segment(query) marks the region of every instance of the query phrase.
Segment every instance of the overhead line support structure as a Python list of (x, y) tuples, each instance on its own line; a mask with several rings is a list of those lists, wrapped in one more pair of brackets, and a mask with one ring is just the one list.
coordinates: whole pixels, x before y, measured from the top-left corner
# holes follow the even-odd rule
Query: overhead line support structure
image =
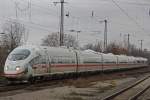
[(108, 33), (107, 25), (108, 21), (106, 19), (98, 22), (103, 23), (104, 22), (105, 23), (104, 32), (104, 41), (103, 52), (107, 52), (107, 31)]
[(130, 52), (130, 34), (126, 35), (128, 36), (128, 56)]
[(105, 25), (104, 34), (104, 52), (107, 52), (107, 20), (104, 20)]
[(140, 41), (141, 49), (140, 47), (141, 51), (142, 53), (143, 45), (143, 41), (145, 40), (138, 40)]
[(60, 2), (54, 2), (54, 4), (60, 3), (61, 5), (61, 11), (60, 24), (60, 46), (63, 46), (64, 44), (64, 3), (67, 3), (63, 1), (65, 0), (60, 0)]

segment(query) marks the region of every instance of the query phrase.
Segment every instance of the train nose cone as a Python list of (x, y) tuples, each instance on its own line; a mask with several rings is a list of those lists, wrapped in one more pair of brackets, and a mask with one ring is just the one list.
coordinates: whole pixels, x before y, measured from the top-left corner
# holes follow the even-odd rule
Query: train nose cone
[(12, 66), (14, 67), (10, 66), (5, 66), (4, 76), (7, 78), (17, 78), (18, 79), (23, 77), (25, 73), (25, 71), (22, 67), (18, 66)]

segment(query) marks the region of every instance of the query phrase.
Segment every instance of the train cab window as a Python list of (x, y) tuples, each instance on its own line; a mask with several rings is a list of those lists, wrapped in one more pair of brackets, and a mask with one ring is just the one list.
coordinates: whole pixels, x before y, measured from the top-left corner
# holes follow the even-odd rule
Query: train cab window
[(30, 54), (30, 51), (27, 49), (17, 49), (13, 51), (12, 51), (8, 57), (9, 60), (14, 61), (23, 60), (27, 58)]

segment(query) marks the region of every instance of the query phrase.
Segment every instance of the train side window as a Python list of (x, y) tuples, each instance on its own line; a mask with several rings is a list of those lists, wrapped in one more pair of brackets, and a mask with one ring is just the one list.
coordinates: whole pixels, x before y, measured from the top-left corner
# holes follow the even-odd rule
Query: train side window
[(46, 60), (45, 56), (39, 56), (34, 58), (29, 62), (31, 66), (32, 66), (40, 64), (47, 64), (47, 58)]
[(59, 63), (65, 63), (66, 61), (66, 57), (59, 57)]
[(69, 61), (67, 60), (70, 60), (66, 57), (62, 57), (62, 63), (68, 63)]
[(42, 64), (46, 64), (47, 62), (46, 56), (43, 56), (39, 58), (39, 63)]
[[(72, 56), (71, 61), (71, 63), (74, 64), (75, 62), (75, 60)], [(79, 59), (78, 58), (78, 60), (79, 60)]]
[(55, 59), (55, 63), (60, 63), (61, 65), (62, 61), (62, 57), (60, 56), (56, 56)]
[(87, 57), (89, 58), (84, 58), (83, 61), (86, 65), (86, 63), (91, 64), (89, 63), (94, 64), (98, 64), (102, 63), (100, 59), (95, 57)]
[(56, 57), (57, 56), (51, 58), (51, 63), (53, 64), (58, 63), (62, 64), (63, 63), (69, 64), (67, 63), (75, 63), (75, 59), (73, 57), (65, 56), (58, 56)]
[(29, 62), (31, 66), (38, 64), (39, 64), (39, 60), (40, 56), (38, 56), (34, 58)]
[(58, 63), (61, 63), (59, 64), (64, 63), (62, 61), (62, 57), (57, 57), (58, 61)]
[(51, 63), (54, 64), (58, 63), (58, 57), (55, 56), (51, 58)]
[(61, 58), (61, 63), (67, 63), (65, 64), (70, 63), (70, 60), (68, 56), (64, 56), (62, 57)]
[(106, 61), (108, 62), (104, 62), (107, 63), (112, 64), (116, 64), (116, 62), (112, 61)]

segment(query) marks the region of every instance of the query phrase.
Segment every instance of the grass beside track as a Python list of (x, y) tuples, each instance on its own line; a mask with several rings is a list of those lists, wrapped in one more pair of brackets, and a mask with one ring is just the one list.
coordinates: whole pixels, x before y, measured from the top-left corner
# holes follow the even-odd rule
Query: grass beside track
[(3, 72), (3, 67), (0, 66), (0, 77)]
[(5, 78), (0, 76), (0, 81), (4, 81), (5, 79)]
[(2, 76), (3, 74), (3, 67), (0, 67), (0, 84), (1, 82), (7, 80)]

